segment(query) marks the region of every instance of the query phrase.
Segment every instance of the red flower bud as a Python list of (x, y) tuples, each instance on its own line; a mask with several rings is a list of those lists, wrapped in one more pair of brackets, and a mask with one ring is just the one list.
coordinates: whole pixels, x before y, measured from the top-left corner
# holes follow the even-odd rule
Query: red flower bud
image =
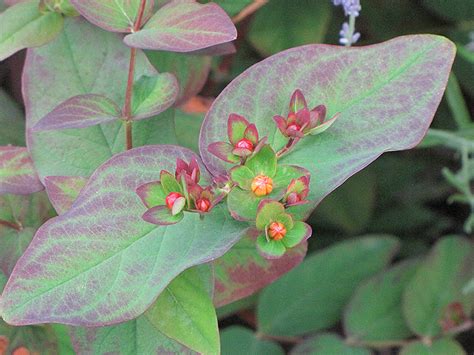
[(288, 126), (287, 130), (299, 131), (302, 128), (298, 125), (296, 124), (292, 124)]
[(204, 212), (208, 212), (211, 207), (211, 204), (208, 198), (201, 198), (196, 201), (196, 206), (197, 210)]
[(253, 180), (251, 184), (251, 189), (257, 197), (258, 196), (263, 196), (267, 195), (271, 193), (273, 189), (273, 181), (270, 177), (263, 175), (257, 175)]
[(235, 148), (247, 149), (251, 151), (253, 151), (254, 147), (253, 143), (249, 140), (245, 138), (244, 138), (240, 140), (239, 140), (235, 146)]
[(270, 238), (276, 241), (281, 240), (286, 235), (287, 231), (285, 227), (282, 223), (278, 222), (272, 222), (269, 226), (267, 231)]
[(178, 198), (183, 197), (183, 195), (177, 192), (172, 192), (166, 197), (165, 201), (167, 206), (170, 210), (172, 209), (175, 202)]

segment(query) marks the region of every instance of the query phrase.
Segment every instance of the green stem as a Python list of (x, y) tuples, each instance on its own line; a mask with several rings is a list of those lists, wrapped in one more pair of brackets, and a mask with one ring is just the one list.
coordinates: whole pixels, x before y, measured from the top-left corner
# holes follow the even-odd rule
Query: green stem
[(355, 28), (355, 24), (356, 16), (352, 15), (350, 15), (349, 22), (349, 30), (346, 35), (347, 42), (345, 45), (346, 47), (350, 47), (352, 43), (352, 38), (354, 34)]
[(448, 83), (446, 91), (446, 99), (457, 125), (459, 130), (461, 130), (470, 126), (472, 122), (469, 112), (457, 79), (454, 73), (451, 73)]
[(465, 147), (470, 151), (474, 151), (474, 141), (465, 138), (453, 132), (446, 131), (437, 129), (429, 129), (426, 137), (436, 141), (438, 143), (453, 149), (460, 151)]

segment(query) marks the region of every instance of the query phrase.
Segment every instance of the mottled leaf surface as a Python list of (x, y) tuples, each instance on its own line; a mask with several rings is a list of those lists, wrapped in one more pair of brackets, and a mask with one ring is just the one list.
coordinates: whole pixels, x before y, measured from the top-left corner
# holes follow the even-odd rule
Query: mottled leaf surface
[[(116, 122), (89, 127), (56, 131), (33, 132), (32, 127), (41, 119), (61, 103), (74, 96), (94, 93), (106, 96), (121, 106), (124, 99), (130, 52), (123, 44), (117, 35), (99, 29), (79, 18), (67, 19), (63, 33), (54, 41), (43, 47), (28, 51), (23, 78), (23, 88), (27, 117), (28, 145), (41, 180), (48, 176), (80, 176), (87, 177), (101, 164), (113, 155), (125, 150), (125, 131), (122, 122)], [(133, 123), (133, 146), (161, 143), (174, 143), (173, 110), (168, 110), (160, 115), (149, 120)], [(139, 51), (137, 55), (136, 72), (136, 79), (142, 75), (154, 75), (155, 71), (147, 61), (145, 56)], [(44, 87), (48, 87), (48, 95), (44, 94)]]
[(268, 340), (258, 339), (255, 333), (249, 329), (239, 326), (232, 326), (227, 328), (226, 328), (221, 332), (222, 354), (229, 355), (257, 355), (261, 354), (282, 355), (286, 353), (278, 343)]
[[(70, 0), (79, 13), (92, 23), (106, 30), (114, 32), (131, 32), (139, 12), (140, 0)], [(147, 0), (145, 9), (143, 23), (151, 16), (154, 5), (154, 0)]]
[(446, 237), (437, 243), (417, 271), (414, 277), (407, 285), (403, 298), (403, 310), (405, 318), (411, 330), (420, 335), (427, 336), (435, 336), (441, 332), (440, 322), (448, 305), (455, 302), (462, 303), (464, 310), (468, 315), (472, 305), (472, 298), (462, 293), (463, 286), (474, 276), (474, 249), (473, 244), (469, 239), (458, 237)]
[(38, 177), (29, 153), (26, 147), (2, 146), (0, 149), (0, 194), (14, 194), (25, 195), (40, 191), (44, 189)]
[(398, 248), (398, 242), (396, 238), (385, 236), (372, 236), (343, 242), (310, 256), (301, 264), (266, 288), (260, 296), (257, 311), (259, 331), (267, 334), (279, 336), (290, 336), (299, 335), (329, 327), (335, 324), (339, 319), (343, 308), (349, 300), (359, 282), (383, 269), (388, 263)]
[(63, 17), (58, 13), (51, 12), (41, 13), (39, 10), (39, 2), (35, 0), (17, 4), (9, 8), (0, 14), (0, 22), (2, 25), (0, 33), (0, 62), (21, 49), (40, 46), (50, 41), (56, 37), (63, 27)]
[(249, 233), (235, 245), (223, 256), (214, 262), (215, 282), (214, 304), (217, 308), (251, 295), (293, 268), (301, 262), (306, 254), (307, 246), (306, 241), (296, 247), (291, 249), (282, 257), (278, 259), (265, 259), (258, 252), (255, 246), (257, 234)]
[(178, 105), (183, 103), (200, 92), (204, 85), (208, 77), (211, 66), (211, 56), (197, 55), (191, 53), (187, 54), (159, 51), (146, 51), (146, 54), (152, 65), (160, 72), (172, 72), (176, 77), (179, 84), (179, 94), (175, 104)]
[(304, 341), (293, 348), (290, 353), (292, 355), (305, 355), (309, 354), (316, 355), (327, 355), (331, 354), (338, 355), (369, 355), (374, 354), (370, 350), (365, 348), (347, 345), (339, 335), (331, 333), (322, 333), (316, 336), (304, 340)]
[(88, 179), (81, 177), (55, 176), (47, 176), (44, 181), (46, 190), (50, 201), (58, 214), (62, 214), (69, 210), (75, 200), (86, 183)]
[(7, 145), (9, 144), (17, 146), (25, 146), (25, 124), (24, 115), (21, 110), (20, 107), (4, 90), (0, 89), (0, 125), (2, 128), (0, 131), (0, 145)]
[(208, 152), (208, 145), (213, 142), (226, 140), (226, 118), (232, 113), (240, 114), (257, 125), (260, 136), (267, 136), (271, 145), (278, 150), (286, 143), (271, 119), (275, 114), (286, 115), (291, 94), (298, 88), (302, 90), (311, 108), (321, 103), (327, 105), (329, 117), (340, 111), (340, 117), (328, 131), (318, 136), (306, 138), (296, 146), (295, 150), (283, 158), (282, 162), (289, 163), (304, 167), (312, 173), (309, 210), (350, 176), (365, 167), (384, 152), (407, 149), (416, 145), (424, 135), (440, 102), (448, 77), (455, 51), (454, 45), (443, 37), (428, 35), (403, 36), (374, 46), (351, 48), (326, 45), (309, 45), (288, 50), (273, 56), (251, 67), (232, 82), (215, 101), (207, 115), (201, 131), (200, 149), (204, 162), (213, 174), (223, 173), (229, 166)]
[(41, 227), (27, 250), (18, 263), (4, 291), (0, 304), (0, 315), (8, 322), (15, 325), (55, 322), (74, 325), (99, 326), (112, 324), (132, 319), (144, 312), (172, 280), (185, 269), (220, 257), (238, 241), (245, 227), (232, 220), (225, 208), (218, 206), (202, 220), (196, 213), (185, 213), (183, 221), (171, 226), (158, 226), (145, 222), (141, 217), (146, 209), (135, 191), (137, 187), (145, 183), (158, 180), (162, 169), (173, 171), (177, 157), (187, 161), (196, 156), (186, 149), (173, 146), (148, 146), (131, 150), (115, 156), (99, 168), (89, 180), (70, 210), (60, 216), (49, 221)]
[(103, 95), (89, 94), (72, 97), (59, 105), (37, 123), (32, 129), (36, 131), (47, 130), (58, 130), (72, 128), (83, 128), (109, 122), (120, 119), (121, 111), (117, 104)]
[(406, 324), (402, 310), (402, 295), (406, 286), (413, 276), (416, 270), (417, 263), (412, 261), (406, 261), (395, 266), (387, 270), (363, 283), (358, 287), (349, 303), (346, 307), (343, 319), (345, 334), (353, 338), (367, 342), (375, 342), (379, 341), (384, 342), (402, 340), (412, 335), (412, 333)]
[(144, 49), (160, 50), (178, 52), (188, 52), (197, 50), (232, 41), (237, 38), (237, 32), (231, 20), (224, 10), (217, 5), (213, 3), (203, 5), (193, 1), (186, 1), (175, 0), (163, 6), (146, 24), (141, 30), (126, 36), (124, 40), (127, 45)]

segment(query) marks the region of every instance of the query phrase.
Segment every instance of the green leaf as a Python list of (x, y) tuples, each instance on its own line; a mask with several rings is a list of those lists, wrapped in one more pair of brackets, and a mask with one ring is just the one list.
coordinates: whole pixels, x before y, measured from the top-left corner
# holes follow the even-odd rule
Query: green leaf
[(6, 94), (4, 90), (0, 88), (0, 125), (2, 128), (0, 131), (0, 146), (11, 144), (15, 146), (25, 146), (25, 130), (24, 115), (19, 106), (10, 96)]
[(260, 204), (256, 220), (256, 225), (258, 229), (263, 231), (270, 222), (275, 221), (277, 217), (285, 212), (284, 206), (280, 203), (272, 200), (268, 200), (263, 202)]
[(410, 329), (417, 334), (425, 336), (437, 336), (441, 331), (440, 322), (448, 305), (454, 302), (459, 302), (463, 304), (465, 311), (468, 315), (472, 306), (470, 298), (462, 294), (462, 289), (466, 282), (474, 276), (474, 249), (471, 241), (467, 239), (458, 237), (447, 237), (439, 240), (407, 286), (403, 298), (403, 312)]
[(265, 234), (258, 236), (256, 246), (260, 253), (266, 258), (272, 259), (281, 257), (286, 253), (286, 248), (282, 240), (277, 241), (275, 240), (267, 240)]
[(251, 184), (256, 175), (252, 170), (245, 166), (237, 166), (231, 170), (231, 178), (234, 182), (238, 184), (239, 187), (246, 190), (250, 190), (251, 188)]
[(6, 284), (8, 279), (6, 275), (4, 274), (2, 270), (0, 270), (0, 294), (2, 290), (3, 292), (3, 289), (5, 285)]
[(19, 3), (9, 8), (0, 14), (0, 22), (2, 25), (2, 29), (0, 33), (0, 62), (16, 52), (24, 48), (37, 47), (47, 43), (56, 37), (63, 27), (63, 18), (59, 13), (51, 12), (41, 13), (39, 10), (39, 2), (34, 0)]
[(197, 153), (199, 152), (199, 136), (202, 123), (204, 116), (203, 114), (192, 114), (183, 112), (182, 110), (176, 109), (175, 112), (175, 126), (176, 134), (179, 145), (192, 150)]
[(304, 355), (308, 354), (317, 355), (327, 355), (331, 354), (338, 355), (371, 355), (372, 353), (370, 350), (365, 348), (347, 345), (340, 336), (332, 333), (321, 333), (314, 337), (306, 339), (305, 341), (297, 345), (290, 353), (292, 355)]
[(259, 302), (257, 311), (259, 332), (277, 336), (295, 336), (322, 329), (332, 326), (340, 319), (342, 310), (357, 286), (361, 281), (384, 268), (388, 263), (398, 248), (397, 238), (385, 236), (372, 236), (344, 242), (312, 255), (297, 267), (266, 288), (262, 293)]
[(346, 335), (358, 341), (364, 341), (364, 343), (372, 343), (402, 340), (413, 334), (405, 323), (402, 310), (402, 294), (407, 284), (412, 278), (416, 270), (417, 263), (412, 261), (406, 261), (390, 268), (390, 269), (370, 279), (359, 286), (352, 297), (350, 302), (346, 307), (343, 320)]
[(289, 229), (282, 241), (286, 248), (292, 248), (298, 245), (304, 240), (308, 239), (311, 235), (311, 227), (305, 223), (300, 221), (296, 221), (290, 231)]
[[(253, 2), (253, 0), (212, 0), (212, 1), (217, 4), (225, 10), (229, 15), (230, 16), (234, 16), (236, 15), (247, 6)], [(211, 2), (211, 1), (211, 0), (200, 0), (201, 3), (206, 3)]]
[[(226, 140), (226, 123), (222, 118), (233, 112), (238, 112), (257, 126), (260, 136), (268, 136), (268, 143), (276, 150), (281, 149), (287, 142), (272, 121), (274, 114), (287, 115), (288, 103), (294, 90), (299, 88), (305, 95), (309, 108), (323, 103), (328, 108), (328, 118), (340, 111), (340, 117), (329, 130), (320, 135), (303, 138), (289, 154), (282, 156), (281, 163), (293, 164), (307, 169), (312, 175), (307, 207), (308, 212), (349, 177), (367, 166), (384, 152), (408, 149), (418, 144), (426, 132), (437, 109), (447, 82), (455, 51), (452, 43), (443, 37), (428, 35), (415, 35), (396, 38), (390, 41), (367, 47), (345, 48), (340, 46), (308, 45), (282, 52), (251, 67), (234, 80), (214, 102), (203, 123), (200, 147), (201, 156), (209, 170), (214, 174), (222, 174), (230, 166), (207, 151), (209, 143)], [(432, 67), (433, 76), (425, 70)]]
[(448, 20), (456, 22), (465, 20), (466, 21), (470, 20), (474, 20), (474, 2), (467, 0), (452, 0), (448, 2), (441, 0), (423, 0), (422, 2), (425, 7), (434, 12), (441, 17)]
[(415, 342), (405, 346), (400, 350), (400, 355), (448, 355), (466, 355), (466, 352), (458, 342), (452, 339), (446, 338), (435, 340), (431, 346), (426, 345), (421, 342)]
[(286, 354), (283, 350), (280, 345), (272, 341), (268, 340), (259, 339), (254, 332), (241, 326), (232, 326), (227, 328), (226, 328), (221, 332), (222, 354), (229, 355), (259, 355), (263, 354), (280, 355)]
[(212, 58), (210, 56), (189, 54), (185, 54), (162, 51), (146, 51), (145, 53), (153, 66), (160, 72), (169, 72), (174, 74), (178, 81), (180, 90), (176, 101), (176, 105), (182, 104), (192, 97), (198, 94), (206, 83), (210, 71)]
[(306, 44), (323, 42), (331, 17), (332, 6), (330, 2), (326, 1), (302, 0), (297, 1), (291, 0), (272, 0), (257, 12), (251, 24), (249, 35), (249, 39), (253, 46), (262, 54), (267, 56), (281, 51), (293, 47)]
[(246, 168), (247, 167), (255, 173), (255, 175), (263, 175), (271, 177), (274, 177), (277, 170), (277, 158), (275, 153), (271, 147), (265, 144), (260, 151), (249, 159), (245, 164)]
[[(140, 4), (140, 0), (70, 0), (79, 13), (92, 23), (108, 31), (117, 32), (131, 32), (135, 22), (138, 16)], [(147, 21), (153, 12), (153, 1), (147, 1), (142, 22), (143, 23)]]
[(179, 88), (177, 81), (173, 74), (169, 73), (163, 73), (152, 76), (142, 76), (139, 80), (134, 83), (132, 101), (132, 114), (134, 120), (139, 120), (151, 117), (157, 115), (172, 106), (177, 97)]
[[(174, 170), (177, 157), (187, 162), (194, 158), (200, 161), (192, 152), (175, 146), (148, 146), (134, 149), (115, 156), (96, 170), (69, 211), (42, 226), (26, 251), (20, 259), (0, 300), (0, 314), (10, 324), (32, 324), (54, 322), (73, 325), (100, 326), (126, 321), (142, 314), (177, 275), (192, 266), (202, 264), (221, 256), (237, 242), (247, 227), (234, 221), (222, 205), (217, 206), (202, 219), (199, 214), (186, 212), (182, 221), (172, 226), (158, 226), (145, 222), (141, 217), (146, 208), (135, 191), (137, 187), (149, 182), (158, 180), (160, 170)], [(200, 162), (203, 182), (209, 181), (210, 177)], [(51, 312), (51, 304), (55, 305), (56, 312)], [(88, 285), (87, 292), (83, 292), (84, 285)]]
[(216, 313), (211, 299), (212, 291), (212, 286), (210, 291), (208, 286), (212, 284), (213, 276), (211, 268), (205, 265), (198, 268), (192, 268), (184, 272), (174, 280), (170, 284), (160, 296), (155, 304), (146, 314), (151, 323), (161, 332), (165, 335), (176, 340), (187, 347), (197, 352), (207, 354), (218, 354), (220, 349), (219, 334)]
[[(125, 130), (122, 122), (115, 122), (92, 127), (46, 132), (34, 132), (30, 129), (42, 118), (62, 102), (74, 96), (93, 93), (104, 95), (122, 106), (124, 101), (124, 96), (127, 78), (123, 71), (116, 68), (127, 68), (129, 63), (129, 51), (115, 34), (103, 31), (79, 18), (66, 19), (64, 31), (56, 40), (41, 48), (29, 50), (23, 75), (23, 90), (26, 98), (27, 126), (29, 138), (29, 149), (41, 180), (48, 176), (79, 176), (88, 177), (97, 167), (115, 154), (125, 150)], [(173, 110), (168, 110), (154, 118), (133, 123), (133, 146), (161, 143), (175, 144)], [(137, 51), (136, 80), (142, 75), (152, 75), (156, 72), (147, 61), (142, 51)], [(45, 87), (49, 88), (46, 96), (44, 92)]]

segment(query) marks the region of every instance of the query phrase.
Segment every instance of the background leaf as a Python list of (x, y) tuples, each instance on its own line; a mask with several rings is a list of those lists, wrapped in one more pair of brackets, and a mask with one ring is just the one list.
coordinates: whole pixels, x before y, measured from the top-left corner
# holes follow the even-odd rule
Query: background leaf
[(355, 292), (345, 310), (343, 322), (346, 335), (358, 341), (363, 341), (367, 343), (380, 341), (383, 342), (402, 340), (408, 337), (412, 334), (404, 319), (402, 309), (402, 294), (407, 284), (411, 279), (416, 271), (417, 263), (412, 261), (405, 261), (376, 276), (361, 284)]
[[(28, 51), (23, 78), (23, 90), (27, 115), (28, 145), (41, 180), (48, 176), (78, 176), (87, 177), (101, 164), (113, 155), (125, 150), (125, 131), (121, 121), (87, 128), (48, 132), (34, 132), (30, 129), (43, 117), (62, 102), (74, 96), (92, 93), (105, 95), (119, 104), (123, 103), (127, 78), (129, 58), (129, 51), (115, 34), (103, 31), (78, 18), (66, 20), (64, 32), (53, 42), (43, 47)], [(155, 118), (133, 123), (133, 146), (161, 143), (175, 143), (173, 116), (173, 110), (168, 110)], [(142, 52), (137, 51), (136, 78), (144, 74), (152, 75), (156, 72), (147, 61)], [(48, 95), (44, 95), (44, 86), (48, 86)]]
[[(79, 13), (92, 23), (106, 30), (114, 32), (131, 32), (139, 11), (140, 0), (70, 0)], [(151, 16), (154, 5), (154, 0), (147, 0), (142, 23), (144, 23)]]
[(472, 242), (467, 239), (458, 237), (446, 237), (438, 242), (418, 270), (413, 278), (408, 284), (403, 297), (403, 311), (409, 327), (417, 334), (425, 336), (435, 336), (441, 332), (440, 322), (448, 305), (454, 302), (459, 302), (463, 304), (466, 313), (469, 314), (473, 300), (462, 294), (462, 288), (468, 280), (474, 276), (474, 251)]
[(188, 52), (197, 50), (232, 41), (237, 38), (237, 32), (231, 20), (225, 12), (217, 5), (213, 3), (204, 5), (191, 1), (172, 1), (158, 10), (158, 11), (146, 24), (141, 30), (126, 36), (124, 40), (126, 44), (130, 46), (144, 49), (161, 50), (177, 52)]
[(301, 264), (266, 288), (260, 296), (257, 311), (259, 331), (267, 334), (279, 336), (290, 336), (299, 335), (329, 327), (335, 324), (339, 319), (343, 308), (349, 300), (357, 285), (363, 280), (384, 268), (398, 249), (398, 242), (396, 238), (385, 236), (373, 236), (344, 242), (312, 255)]
[(284, 350), (280, 346), (280, 345), (272, 341), (257, 338), (255, 333), (248, 329), (240, 326), (233, 326), (225, 329), (221, 332), (222, 354), (229, 355), (257, 355), (264, 354), (281, 355), (285, 354)]
[(10, 96), (6, 94), (4, 90), (0, 89), (0, 125), (2, 128), (0, 132), (0, 145), (6, 145), (10, 144), (16, 146), (25, 146), (25, 127), (24, 116), (18, 104), (14, 102)]
[(407, 345), (400, 350), (400, 355), (448, 355), (465, 355), (466, 353), (463, 349), (459, 343), (452, 339), (446, 338), (434, 341), (431, 346), (427, 346), (421, 342), (417, 342)]
[(51, 12), (41, 13), (39, 10), (39, 2), (36, 0), (33, 0), (17, 4), (9, 8), (0, 14), (0, 22), (2, 25), (2, 30), (0, 33), (0, 62), (21, 49), (40, 46), (50, 41), (56, 37), (63, 27), (63, 17), (58, 13)]
[(365, 348), (347, 345), (341, 337), (335, 334), (329, 333), (321, 333), (314, 337), (308, 339), (294, 347), (290, 353), (292, 355), (303, 355), (307, 354), (318, 355), (327, 355), (331, 354), (344, 355), (369, 355), (373, 353), (370, 350)]
[[(231, 219), (224, 207), (218, 206), (202, 220), (197, 213), (185, 213), (184, 219), (178, 224), (166, 227), (149, 224), (141, 218), (146, 209), (135, 191), (137, 187), (147, 182), (159, 180), (161, 169), (173, 171), (178, 157), (188, 162), (193, 157), (200, 161), (191, 151), (173, 146), (148, 146), (131, 150), (115, 156), (97, 170), (85, 186), (69, 211), (43, 225), (18, 263), (4, 291), (0, 304), (1, 315), (8, 322), (15, 325), (54, 322), (75, 325), (99, 326), (116, 323), (134, 318), (144, 312), (164, 289), (176, 276), (189, 267), (210, 261), (222, 255), (238, 241), (245, 227)], [(204, 181), (209, 178), (201, 166)], [(83, 285), (88, 285), (87, 292), (83, 293)]]
[(15, 194), (26, 195), (43, 190), (44, 188), (37, 175), (28, 151), (25, 147), (4, 146), (0, 148), (0, 194)]

